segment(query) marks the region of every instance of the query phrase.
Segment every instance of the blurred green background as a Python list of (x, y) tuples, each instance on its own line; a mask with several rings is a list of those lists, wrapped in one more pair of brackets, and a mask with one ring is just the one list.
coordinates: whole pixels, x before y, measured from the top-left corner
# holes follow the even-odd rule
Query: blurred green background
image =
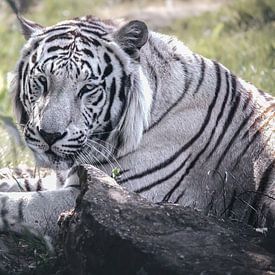
[[(15, 0), (26, 18), (33, 20), (43, 25), (50, 25), (62, 20), (84, 15), (91, 14), (104, 18), (113, 18), (140, 19), (146, 21), (151, 29), (176, 36), (194, 51), (220, 62), (230, 69), (237, 75), (254, 84), (258, 87), (275, 95), (275, 0), (169, 0), (95, 0), (91, 1), (87, 0)], [(33, 164), (30, 152), (24, 148), (12, 121), (12, 111), (8, 92), (7, 75), (14, 68), (24, 41), (20, 33), (14, 16), (4, 0), (0, 0), (0, 143), (0, 167), (13, 167), (22, 163)]]

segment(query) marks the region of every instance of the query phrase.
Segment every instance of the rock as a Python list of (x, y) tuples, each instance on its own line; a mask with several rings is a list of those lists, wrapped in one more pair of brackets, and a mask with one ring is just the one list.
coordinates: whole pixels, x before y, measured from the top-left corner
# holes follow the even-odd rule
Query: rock
[(201, 213), (192, 209), (170, 204), (158, 205), (150, 203), (136, 194), (130, 193), (123, 189), (101, 171), (89, 166), (84, 166), (82, 173), (82, 191), (77, 201), (77, 205), (74, 211), (63, 215), (61, 222), (61, 241), (68, 264), (73, 274), (137, 274), (141, 275), (150, 274), (262, 274), (269, 271), (275, 272), (274, 254), (261, 246), (263, 235), (247, 226), (219, 220), (214, 217), (206, 217)]

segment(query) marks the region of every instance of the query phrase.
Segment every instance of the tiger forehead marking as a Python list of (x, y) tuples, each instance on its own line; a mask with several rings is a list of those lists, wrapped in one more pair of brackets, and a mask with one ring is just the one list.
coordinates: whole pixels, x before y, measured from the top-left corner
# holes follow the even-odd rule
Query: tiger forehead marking
[[(49, 34), (42, 40), (34, 53), (32, 54), (33, 68), (37, 68), (38, 70), (48, 72), (46, 73), (58, 74), (66, 72), (72, 80), (85, 80), (89, 78), (96, 80), (100, 77), (105, 77), (103, 67), (109, 64), (113, 58), (108, 51), (100, 42), (95, 43), (95, 39), (89, 38), (84, 34), (82, 34), (81, 27), (72, 31), (64, 32), (64, 29), (61, 35), (57, 34), (54, 35), (55, 39), (52, 39), (52, 35), (48, 38)], [(108, 67), (109, 73), (111, 72), (110, 67)]]

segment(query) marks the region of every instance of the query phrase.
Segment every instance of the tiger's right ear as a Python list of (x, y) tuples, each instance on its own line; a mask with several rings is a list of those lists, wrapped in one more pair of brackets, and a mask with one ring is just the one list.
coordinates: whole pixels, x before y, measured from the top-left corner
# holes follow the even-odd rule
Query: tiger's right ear
[(38, 31), (43, 29), (44, 28), (40, 25), (36, 23), (31, 21), (24, 18), (19, 15), (17, 15), (18, 21), (19, 21), (22, 32), (26, 40), (28, 40), (34, 32)]
[(114, 38), (117, 43), (121, 46), (124, 51), (132, 57), (132, 58), (137, 59), (139, 55), (138, 53), (140, 49), (144, 46), (148, 39), (148, 29), (145, 23), (141, 21), (136, 20), (132, 21), (131, 21), (118, 30), (114, 35)]

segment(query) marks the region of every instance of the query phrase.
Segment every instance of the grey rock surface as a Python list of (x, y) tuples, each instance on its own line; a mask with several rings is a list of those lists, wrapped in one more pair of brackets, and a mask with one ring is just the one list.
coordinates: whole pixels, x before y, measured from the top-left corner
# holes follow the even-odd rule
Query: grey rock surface
[(99, 170), (86, 166), (82, 173), (82, 194), (78, 197), (76, 209), (72, 212), (65, 214), (61, 220), (61, 236), (64, 247), (65, 256), (73, 274), (210, 274), (273, 274), (275, 267), (274, 246), (270, 245), (271, 239), (264, 239), (262, 234), (256, 232), (251, 228), (242, 224), (234, 224), (228, 221), (221, 221), (214, 217), (206, 217), (201, 213), (189, 208), (184, 208), (177, 205), (158, 205), (150, 203), (136, 194), (130, 193), (124, 190), (112, 180)]

